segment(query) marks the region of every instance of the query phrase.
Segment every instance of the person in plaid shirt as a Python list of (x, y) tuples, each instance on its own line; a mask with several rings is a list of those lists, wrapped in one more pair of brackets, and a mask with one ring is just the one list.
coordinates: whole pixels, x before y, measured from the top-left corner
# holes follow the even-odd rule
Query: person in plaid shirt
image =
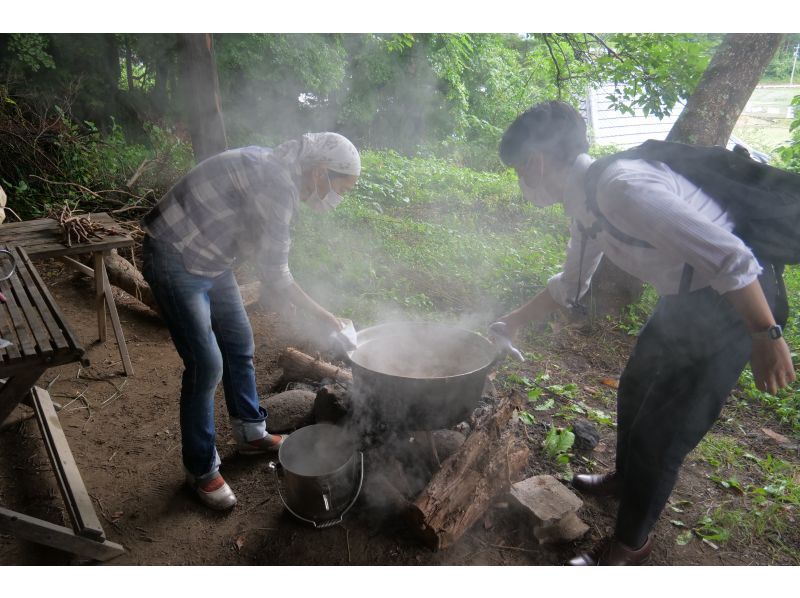
[(253, 335), (233, 271), (245, 259), (256, 265), (265, 293), (275, 302), (300, 308), (334, 334), (340, 332), (341, 322), (307, 295), (294, 280), (289, 270), (290, 226), (301, 201), (320, 212), (333, 209), (356, 183), (361, 169), (359, 153), (350, 141), (337, 133), (309, 133), (272, 149), (254, 146), (228, 150), (203, 161), (178, 181), (143, 219), (143, 272), (184, 364), (180, 401), (180, 420), (184, 466), (188, 481), (205, 505), (222, 511), (236, 505), (236, 497), (219, 472), (220, 459), (215, 445), (214, 394), (221, 380), (234, 437), (241, 454), (262, 454), (276, 451), (286, 437), (267, 433), (265, 411), (260, 405), (255, 381)]

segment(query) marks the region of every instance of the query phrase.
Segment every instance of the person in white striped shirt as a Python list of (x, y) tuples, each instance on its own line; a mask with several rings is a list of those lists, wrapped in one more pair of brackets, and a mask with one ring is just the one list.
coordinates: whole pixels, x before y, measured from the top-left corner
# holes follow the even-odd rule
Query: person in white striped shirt
[[(529, 301), (501, 318), (510, 339), (529, 322), (545, 320), (556, 309), (575, 307), (585, 293), (603, 254), (626, 272), (653, 285), (661, 297), (655, 311), (642, 330), (620, 380), (617, 405), (617, 456), (614, 470), (605, 474), (576, 474), (571, 484), (583, 494), (616, 495), (620, 500), (614, 537), (569, 562), (573, 565), (630, 565), (644, 563), (652, 549), (652, 530), (676, 482), (681, 463), (712, 426), (749, 359), (758, 388), (773, 393), (795, 380), (793, 361), (776, 317), (781, 291), (773, 264), (759, 262), (744, 242), (733, 234), (733, 221), (719, 203), (664, 164), (639, 160), (618, 160), (603, 170), (594, 189), (600, 211), (619, 234), (602, 229), (594, 238), (583, 237), (580, 231), (590, 229), (596, 218), (587, 206), (586, 174), (593, 161), (589, 156), (585, 122), (570, 105), (560, 102), (539, 103), (518, 117), (505, 132), (499, 148), (502, 163), (516, 170), (524, 197), (540, 207), (560, 202), (572, 220), (571, 235), (563, 270), (548, 280), (546, 287)], [(623, 235), (646, 242), (635, 246), (622, 239)]]

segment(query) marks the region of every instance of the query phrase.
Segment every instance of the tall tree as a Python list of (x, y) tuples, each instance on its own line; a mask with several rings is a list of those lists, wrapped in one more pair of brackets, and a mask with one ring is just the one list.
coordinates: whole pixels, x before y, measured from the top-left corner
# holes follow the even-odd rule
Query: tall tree
[(736, 123), (761, 76), (778, 49), (784, 34), (771, 34), (748, 33), (726, 35), (668, 136), (667, 140), (704, 145), (726, 145)]
[(218, 76), (214, 52), (213, 34), (196, 34), (192, 33), (179, 35), (179, 53), (181, 61), (183, 88), (183, 98), (188, 114), (188, 126), (191, 136), (195, 159), (199, 162), (228, 148), (221, 106)]

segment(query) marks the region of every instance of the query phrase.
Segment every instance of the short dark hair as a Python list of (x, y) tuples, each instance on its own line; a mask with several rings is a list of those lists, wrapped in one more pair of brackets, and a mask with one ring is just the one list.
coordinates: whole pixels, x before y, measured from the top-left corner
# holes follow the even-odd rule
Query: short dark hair
[(516, 118), (503, 135), (499, 148), (500, 159), (507, 166), (515, 167), (522, 166), (526, 163), (532, 151), (543, 151), (562, 163), (571, 164), (578, 155), (588, 151), (589, 145), (586, 134), (586, 125), (580, 114), (570, 105), (560, 101), (550, 101), (534, 105)]

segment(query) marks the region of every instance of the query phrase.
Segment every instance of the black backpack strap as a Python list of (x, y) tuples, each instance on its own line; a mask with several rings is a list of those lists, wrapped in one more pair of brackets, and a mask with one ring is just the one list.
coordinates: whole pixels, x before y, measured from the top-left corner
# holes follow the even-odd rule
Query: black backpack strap
[(635, 159), (639, 158), (634, 147), (634, 149), (607, 156), (595, 161), (590, 167), (587, 173), (584, 185), (586, 194), (588, 209), (595, 217), (599, 223), (600, 229), (604, 230), (621, 242), (628, 245), (646, 248), (654, 248), (648, 242), (626, 234), (613, 225), (601, 212), (596, 198), (597, 184), (602, 173), (613, 161), (620, 159)]
[(679, 288), (679, 294), (687, 294), (690, 292), (691, 284), (694, 272), (694, 268), (689, 263), (685, 263), (682, 273)]

